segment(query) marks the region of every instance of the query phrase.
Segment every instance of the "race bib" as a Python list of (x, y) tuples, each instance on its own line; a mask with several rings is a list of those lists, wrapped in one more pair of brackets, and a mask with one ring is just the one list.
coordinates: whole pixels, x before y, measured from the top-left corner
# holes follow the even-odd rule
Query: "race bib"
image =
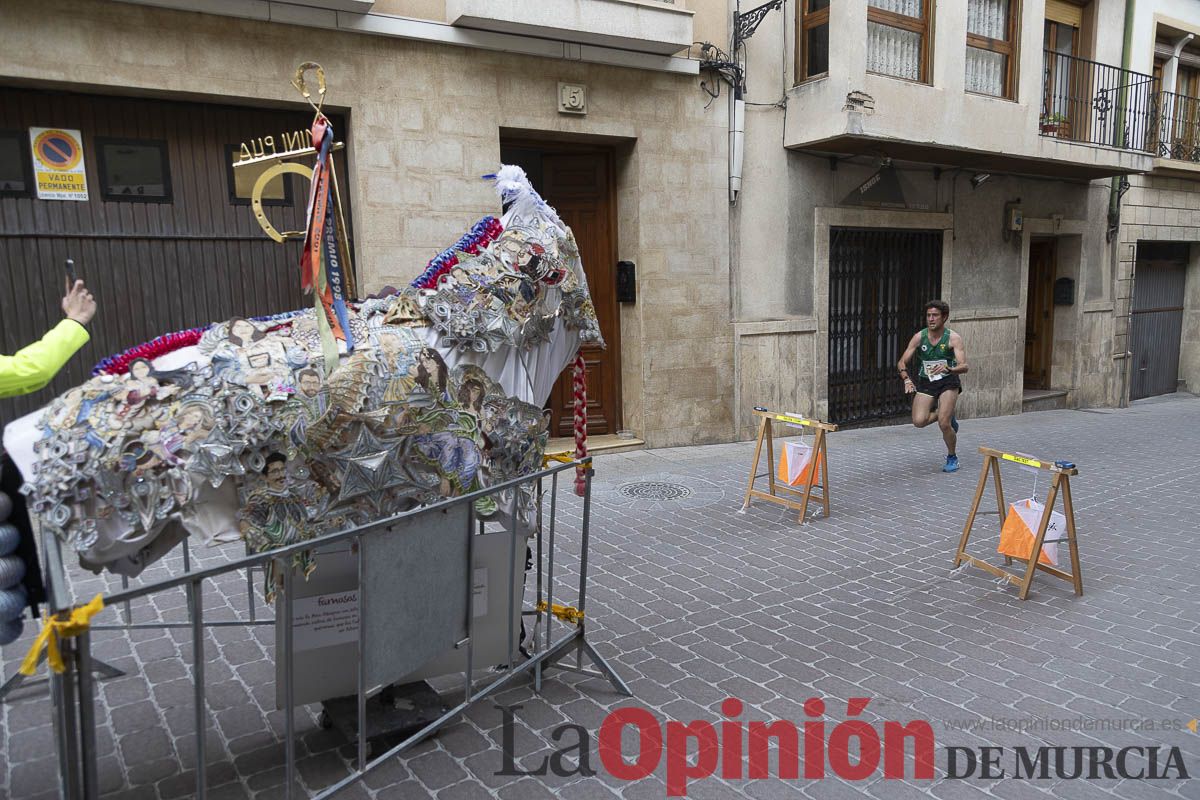
[(940, 360), (927, 361), (923, 362), (923, 367), (927, 380), (934, 381), (940, 380), (945, 377), (947, 373), (933, 373), (930, 369), (936, 365), (940, 365), (944, 367), (948, 367), (948, 361), (944, 359)]

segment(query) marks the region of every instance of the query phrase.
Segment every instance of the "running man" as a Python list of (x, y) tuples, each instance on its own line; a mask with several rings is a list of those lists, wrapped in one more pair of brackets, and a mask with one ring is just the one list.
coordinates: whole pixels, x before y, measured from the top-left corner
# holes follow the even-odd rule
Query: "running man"
[[(959, 376), (969, 371), (962, 336), (945, 327), (950, 311), (948, 304), (940, 300), (932, 300), (925, 305), (927, 327), (913, 336), (899, 362), (898, 366), (906, 394), (915, 394), (912, 405), (912, 420), (915, 427), (922, 428), (936, 421), (939, 425), (947, 448), (946, 462), (941, 471), (948, 473), (957, 471), (959, 466), (956, 454), (956, 442), (959, 425), (955, 415), (956, 402), (963, 389)], [(915, 357), (917, 375), (915, 384), (908, 372), (908, 362)]]

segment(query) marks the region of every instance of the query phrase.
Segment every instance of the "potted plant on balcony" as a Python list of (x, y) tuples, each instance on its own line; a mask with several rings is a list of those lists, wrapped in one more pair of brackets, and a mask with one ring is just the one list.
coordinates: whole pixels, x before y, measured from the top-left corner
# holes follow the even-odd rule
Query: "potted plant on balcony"
[(1040, 130), (1043, 135), (1055, 136), (1059, 138), (1069, 138), (1070, 130), (1070, 125), (1066, 116), (1060, 113), (1056, 112), (1055, 113), (1043, 114), (1040, 119)]

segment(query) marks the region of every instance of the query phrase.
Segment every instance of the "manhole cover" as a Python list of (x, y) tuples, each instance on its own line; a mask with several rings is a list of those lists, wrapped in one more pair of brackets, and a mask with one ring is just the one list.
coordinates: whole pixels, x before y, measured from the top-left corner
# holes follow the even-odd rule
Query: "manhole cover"
[(692, 495), (692, 489), (681, 484), (656, 481), (644, 481), (625, 484), (618, 488), (617, 492), (624, 497), (641, 500), (681, 500)]

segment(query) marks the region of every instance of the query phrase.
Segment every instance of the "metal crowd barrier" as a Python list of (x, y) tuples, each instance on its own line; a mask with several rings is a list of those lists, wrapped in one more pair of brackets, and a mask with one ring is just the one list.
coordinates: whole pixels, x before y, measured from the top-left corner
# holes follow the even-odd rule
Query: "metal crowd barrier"
[[(195, 718), (195, 798), (208, 796), (206, 738), (208, 716), (205, 675), (205, 627), (274, 624), (254, 617), (254, 595), (250, 592), (250, 620), (205, 621), (204, 582), (236, 571), (260, 568), (277, 559), (284, 587), (274, 603), (283, 621), (282, 648), (276, 648), (275, 659), (283, 658), (285, 776), (284, 797), (326, 798), (362, 780), (365, 775), (435, 732), (472, 707), (532, 672), (535, 691), (540, 691), (545, 669), (556, 668), (607, 680), (619, 692), (632, 697), (632, 691), (586, 639), (585, 609), (588, 569), (592, 474), (590, 458), (541, 470), (533, 474), (366, 525), (195, 571), (185, 559), (185, 573), (104, 595), (104, 609), (122, 605), (126, 624), (92, 625), (90, 631), (185, 627), (190, 629)], [(435, 514), (467, 504), (466, 637), (453, 646), (466, 652), (462, 701), (416, 732), (375, 757), (368, 754), (366, 648), (370, 633), (364, 607), (370, 600), (364, 579), (364, 536), (393, 531), (397, 523)], [(357, 553), (358, 580), (357, 755), (347, 776), (311, 795), (297, 789), (296, 738), (293, 662), (293, 554), (342, 542), (352, 542)], [(475, 501), (510, 490), (515, 498), (520, 487), (533, 483), (536, 493), (536, 604), (520, 614), (535, 619), (533, 651), (517, 666), (514, 597), (524, 597), (525, 573), (517, 570), (518, 539), (527, 539), (519, 525), (515, 501), (509, 527), (507, 586), (507, 667), (477, 681), (474, 675), (473, 551), (476, 531), (484, 533), (484, 523), (475, 517)], [(69, 800), (92, 800), (100, 795), (97, 764), (94, 662), (89, 631), (58, 641), (66, 671), (49, 675), (63, 797)], [(558, 544), (559, 474), (582, 466), (586, 476), (579, 532), (578, 590), (575, 607), (556, 604), (555, 561), (564, 551)], [(182, 587), (186, 590), (188, 622), (131, 623), (131, 602)], [(70, 612), (72, 608), (59, 540), (47, 534), (44, 539), (50, 612)], [(552, 634), (556, 617), (569, 629), (556, 639)], [(598, 669), (584, 668), (584, 654)], [(574, 654), (574, 665), (558, 662)], [(514, 581), (523, 580), (519, 595)]]

